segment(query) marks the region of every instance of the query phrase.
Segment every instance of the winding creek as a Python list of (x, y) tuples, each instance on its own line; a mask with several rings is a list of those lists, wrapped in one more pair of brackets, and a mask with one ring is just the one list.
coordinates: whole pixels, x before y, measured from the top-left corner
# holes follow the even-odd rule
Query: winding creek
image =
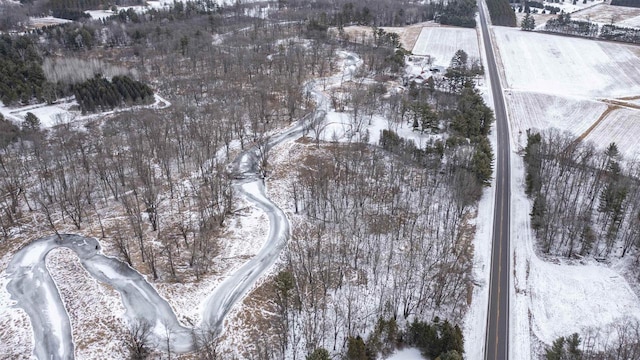
[[(74, 345), (70, 320), (56, 285), (46, 266), (47, 253), (57, 248), (67, 248), (75, 252), (85, 270), (97, 280), (112, 287), (119, 292), (126, 311), (124, 315), (129, 323), (144, 322), (151, 326), (152, 332), (149, 340), (155, 348), (167, 349), (166, 328), (171, 329), (170, 346), (173, 353), (186, 353), (194, 350), (194, 329), (181, 324), (171, 306), (141, 274), (120, 260), (102, 254), (100, 244), (96, 239), (72, 234), (46, 236), (30, 243), (15, 253), (6, 270), (8, 281), (6, 288), (18, 307), (26, 312), (32, 325), (35, 342), (34, 355), (39, 359), (74, 359)], [(240, 154), (229, 166), (229, 170), (236, 178), (234, 188), (249, 201), (267, 214), (270, 226), (267, 239), (257, 255), (226, 279), (203, 301), (202, 321), (197, 330), (211, 331), (216, 335), (222, 332), (223, 320), (237, 302), (243, 298), (259, 278), (274, 264), (289, 238), (290, 224), (284, 212), (265, 195), (264, 181), (259, 174), (259, 148), (253, 147)], [(317, 88), (318, 80), (308, 82), (304, 89), (316, 99), (317, 111), (302, 118), (279, 134), (271, 137), (266, 146), (267, 150), (287, 141), (297, 138), (315, 121), (320, 121), (329, 109), (327, 97)], [(342, 74), (326, 78), (332, 84), (350, 78), (361, 61), (354, 53), (345, 53), (345, 67)]]

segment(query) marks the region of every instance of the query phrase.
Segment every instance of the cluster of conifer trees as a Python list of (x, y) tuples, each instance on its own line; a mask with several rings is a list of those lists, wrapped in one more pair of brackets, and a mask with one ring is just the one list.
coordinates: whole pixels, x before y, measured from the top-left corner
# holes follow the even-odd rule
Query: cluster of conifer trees
[(473, 28), (476, 26), (475, 16), (476, 10), (476, 0), (460, 0), (458, 1), (452, 1), (447, 3), (442, 10), (439, 17), (439, 22), (444, 25), (449, 25)]
[(150, 87), (138, 81), (133, 80), (126, 76), (116, 76), (110, 81), (100, 76), (96, 77), (85, 82), (74, 86), (74, 94), (78, 102), (83, 113), (109, 110), (124, 104), (128, 105), (148, 103), (153, 99), (153, 92)]
[(599, 28), (598, 24), (585, 21), (572, 20), (569, 14), (559, 14), (557, 18), (551, 19), (546, 23), (545, 28), (546, 31), (555, 32), (566, 34), (589, 37), (597, 37), (599, 33)]
[[(436, 316), (432, 322), (413, 321), (405, 330), (400, 329), (394, 318), (387, 320), (379, 319), (374, 330), (368, 337), (366, 341), (360, 336), (352, 336), (347, 339), (347, 350), (345, 358), (349, 360), (373, 360), (378, 358), (378, 353), (388, 357), (398, 346), (407, 345), (416, 347), (428, 358), (437, 359), (462, 360), (464, 341), (462, 331), (457, 325), (453, 325), (446, 320), (442, 321)], [(323, 348), (318, 348), (308, 356), (306, 360), (330, 360), (329, 352)]]
[(19, 37), (12, 37), (6, 34), (0, 37), (0, 100), (6, 105), (14, 105), (20, 102), (27, 103), (33, 98), (42, 98), (43, 88), (45, 81), (45, 77), (42, 71), (41, 64), (42, 61), (35, 45), (31, 39), (23, 36)]
[(515, 27), (517, 22), (516, 21), (515, 13), (514, 9), (510, 6), (508, 0), (487, 0), (487, 6), (490, 14), (491, 20), (494, 25)]

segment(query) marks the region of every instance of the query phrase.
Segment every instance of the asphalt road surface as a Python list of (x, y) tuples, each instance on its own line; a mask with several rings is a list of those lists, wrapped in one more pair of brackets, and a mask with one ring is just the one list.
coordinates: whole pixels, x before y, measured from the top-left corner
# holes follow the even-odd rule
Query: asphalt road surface
[(484, 2), (479, 2), (479, 10), (481, 27), (492, 91), (496, 121), (497, 143), (495, 167), (496, 165), (496, 184), (492, 248), (488, 314), (485, 353), (485, 360), (503, 360), (509, 358), (509, 322), (510, 262), (510, 167), (509, 159), (510, 149), (508, 125), (502, 89), (487, 24), (489, 20), (485, 13)]

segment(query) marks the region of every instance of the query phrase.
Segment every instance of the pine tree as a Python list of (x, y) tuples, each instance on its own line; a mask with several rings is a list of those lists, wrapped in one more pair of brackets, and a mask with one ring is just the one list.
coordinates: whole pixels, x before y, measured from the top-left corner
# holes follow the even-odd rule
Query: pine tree
[(326, 349), (322, 348), (316, 348), (313, 352), (306, 357), (306, 360), (330, 360), (331, 358), (329, 353)]
[(347, 344), (347, 354), (346, 358), (349, 360), (368, 360), (368, 358), (365, 344), (363, 340), (360, 336), (355, 337), (349, 337)]
[(551, 348), (547, 348), (545, 352), (545, 356), (546, 360), (563, 360), (565, 357), (565, 351), (564, 347), (565, 343), (565, 337), (560, 337), (554, 341)]
[(31, 133), (36, 132), (40, 130), (41, 123), (39, 118), (31, 112), (27, 112), (27, 113), (24, 120), (22, 124), (22, 130), (28, 133)]
[(576, 332), (566, 339), (567, 345), (567, 353), (569, 360), (578, 360), (582, 358), (582, 352), (579, 348), (581, 341), (580, 337)]
[(477, 144), (475, 153), (472, 160), (472, 170), (476, 177), (479, 183), (486, 186), (490, 185), (490, 181), (492, 177), (493, 169), (492, 163), (493, 161), (493, 155), (491, 147), (487, 139), (482, 137)]
[(463, 358), (461, 354), (454, 350), (451, 350), (446, 352), (439, 355), (436, 359), (437, 360), (463, 360)]
[(521, 23), (521, 29), (526, 31), (530, 31), (534, 29), (535, 27), (535, 19), (529, 14), (531, 13), (526, 13)]

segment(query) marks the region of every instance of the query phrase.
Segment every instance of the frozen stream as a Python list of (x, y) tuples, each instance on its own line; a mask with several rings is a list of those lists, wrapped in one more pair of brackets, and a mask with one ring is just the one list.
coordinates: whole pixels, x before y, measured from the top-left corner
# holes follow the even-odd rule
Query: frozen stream
[[(45, 259), (50, 250), (63, 247), (74, 251), (87, 272), (99, 281), (107, 284), (119, 292), (126, 310), (125, 315), (130, 324), (137, 321), (149, 323), (152, 330), (150, 341), (156, 348), (166, 348), (166, 327), (171, 330), (171, 351), (178, 353), (185, 353), (194, 350), (193, 336), (194, 330), (179, 323), (174, 311), (167, 302), (142, 275), (120, 260), (102, 254), (100, 244), (96, 239), (72, 234), (46, 236), (32, 242), (18, 251), (13, 257), (6, 271), (8, 282), (6, 287), (17, 307), (22, 308), (30, 318), (35, 340), (34, 355), (39, 359), (74, 359), (74, 346), (70, 321), (57, 287), (46, 266)], [(244, 297), (259, 277), (275, 263), (290, 234), (290, 225), (283, 211), (266, 197), (263, 180), (259, 175), (259, 149), (255, 147), (243, 152), (228, 168), (237, 179), (234, 187), (252, 203), (267, 214), (270, 225), (268, 236), (262, 248), (257, 255), (219, 285), (203, 302), (203, 319), (198, 330), (213, 331), (215, 335), (221, 333), (224, 318), (238, 301)], [(304, 117), (281, 133), (270, 138), (266, 146), (267, 150), (279, 144), (299, 137), (313, 122), (321, 120), (329, 109), (328, 101), (325, 95), (317, 89), (317, 81), (310, 81), (305, 88), (315, 99), (318, 105), (317, 111)], [(354, 53), (344, 53), (345, 63), (344, 73), (326, 79), (330, 85), (350, 78), (361, 61)]]

